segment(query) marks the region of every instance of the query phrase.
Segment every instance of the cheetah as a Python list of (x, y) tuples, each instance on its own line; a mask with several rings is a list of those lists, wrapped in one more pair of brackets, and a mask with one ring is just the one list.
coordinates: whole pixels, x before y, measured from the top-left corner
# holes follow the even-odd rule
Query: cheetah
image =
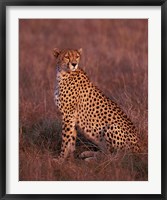
[(130, 152), (140, 152), (139, 138), (138, 137), (137, 132), (132, 122), (116, 103), (112, 101), (101, 92), (89, 79), (87, 75), (79, 66), (80, 58), (81, 60), (82, 49), (74, 50), (70, 49), (60, 50), (56, 48), (53, 51), (53, 53), (56, 58), (56, 87), (55, 91), (54, 96), (55, 103), (60, 111), (62, 116), (62, 140), (61, 151), (58, 160), (64, 160), (70, 155), (72, 156), (75, 150), (76, 137), (77, 135), (76, 127), (79, 127), (83, 132), (84, 136), (98, 146), (100, 150), (110, 154), (114, 150), (122, 150)]

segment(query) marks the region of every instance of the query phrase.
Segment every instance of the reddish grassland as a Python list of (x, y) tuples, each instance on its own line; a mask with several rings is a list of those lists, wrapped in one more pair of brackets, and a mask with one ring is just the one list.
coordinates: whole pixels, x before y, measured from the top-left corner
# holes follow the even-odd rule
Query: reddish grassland
[[(100, 180), (103, 181), (126, 181), (133, 181), (148, 180), (148, 150), (147, 146), (148, 142), (148, 24), (147, 20), (64, 20), (32, 20), (20, 19), (19, 24), (19, 133), (20, 137), (19, 146), (19, 179), (22, 181), (43, 181), (52, 180), (67, 181), (76, 180), (81, 181), (85, 180), (96, 181)], [(104, 94), (119, 104), (135, 125), (138, 131), (141, 140), (142, 148), (142, 153), (138, 155), (124, 154), (126, 155), (117, 158), (109, 159), (104, 156), (97, 163), (96, 161), (88, 162), (81, 160), (78, 156), (82, 151), (95, 148), (93, 144), (85, 139), (81, 133), (78, 134), (74, 161), (67, 161), (61, 166), (52, 166), (52, 159), (58, 155), (60, 151), (61, 139), (61, 117), (54, 103), (53, 97), (55, 81), (55, 59), (52, 54), (52, 49), (56, 47), (61, 48), (83, 48), (83, 55), (80, 65), (86, 72), (92, 82), (102, 90)]]

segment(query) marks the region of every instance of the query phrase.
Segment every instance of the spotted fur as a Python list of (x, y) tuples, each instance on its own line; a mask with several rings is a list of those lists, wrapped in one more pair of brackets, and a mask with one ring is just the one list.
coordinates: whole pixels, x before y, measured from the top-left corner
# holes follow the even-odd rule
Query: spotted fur
[(89, 140), (98, 145), (101, 150), (107, 152), (111, 152), (115, 149), (120, 149), (132, 152), (139, 152), (140, 150), (138, 143), (139, 140), (134, 126), (130, 120), (127, 116), (116, 103), (112, 101), (103, 94), (89, 79), (85, 72), (81, 69), (78, 66), (80, 59), (82, 50), (65, 50), (59, 51), (58, 49), (54, 49), (54, 54), (56, 58), (56, 79), (55, 102), (59, 109), (62, 115), (62, 139), (61, 152), (59, 158), (65, 159), (69, 154), (73, 154), (75, 147), (77, 133), (76, 126), (78, 126), (82, 129), (84, 134)]

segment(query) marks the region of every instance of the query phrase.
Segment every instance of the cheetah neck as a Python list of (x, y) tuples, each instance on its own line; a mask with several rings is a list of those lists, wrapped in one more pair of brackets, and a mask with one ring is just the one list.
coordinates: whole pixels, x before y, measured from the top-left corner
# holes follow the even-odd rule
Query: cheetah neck
[(59, 81), (60, 81), (64, 79), (68, 79), (73, 71), (69, 71), (62, 69), (62, 66), (61, 68), (58, 64), (56, 67), (56, 80)]
[(54, 94), (55, 98), (55, 102), (58, 107), (61, 108), (61, 103), (59, 98), (60, 94), (60, 85), (61, 81), (63, 81), (67, 78), (69, 77), (69, 73), (68, 73), (63, 70), (58, 66), (56, 66), (56, 74), (55, 89)]
[(67, 72), (64, 70), (58, 65), (57, 67), (56, 65), (56, 77), (59, 76), (61, 77), (62, 76), (68, 73), (69, 72)]
[(61, 71), (59, 66), (56, 66), (56, 75), (55, 88), (55, 89), (54, 93), (56, 102), (57, 106), (59, 104), (57, 103), (59, 99), (59, 91), (60, 93), (59, 89), (60, 91), (59, 87), (60, 89), (59, 83), (60, 85), (61, 75)]

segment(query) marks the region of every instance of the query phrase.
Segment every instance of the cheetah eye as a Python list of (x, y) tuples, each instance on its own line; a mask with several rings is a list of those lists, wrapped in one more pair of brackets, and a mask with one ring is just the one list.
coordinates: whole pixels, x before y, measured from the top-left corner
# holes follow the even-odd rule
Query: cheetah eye
[(78, 55), (76, 56), (77, 60), (80, 56)]
[(69, 59), (69, 56), (67, 55), (64, 56), (66, 57), (64, 58)]

